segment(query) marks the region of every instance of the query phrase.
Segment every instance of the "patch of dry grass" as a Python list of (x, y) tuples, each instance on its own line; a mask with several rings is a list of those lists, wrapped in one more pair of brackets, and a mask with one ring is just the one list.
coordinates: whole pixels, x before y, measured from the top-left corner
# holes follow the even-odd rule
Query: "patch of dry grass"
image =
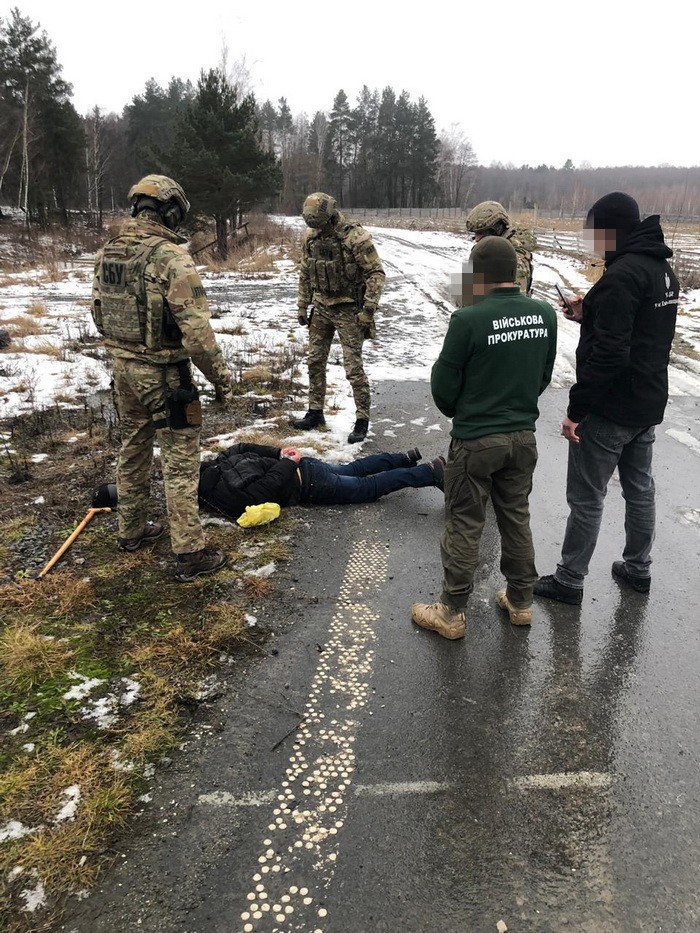
[[(0, 849), (0, 869), (7, 870), (19, 864), (25, 870), (18, 880), (25, 886), (27, 873), (35, 871), (47, 890), (55, 894), (66, 893), (93, 883), (99, 866), (95, 856), (100, 853), (114, 827), (123, 825), (134, 803), (135, 787), (128, 776), (114, 769), (109, 751), (100, 745), (75, 744), (66, 746), (47, 744), (39, 758), (17, 760), (14, 766), (0, 777), (0, 820), (15, 819), (37, 831), (21, 839), (11, 841)], [(58, 823), (56, 817), (68, 800), (65, 789), (78, 786), (80, 795), (73, 819)]]
[(66, 348), (60, 343), (54, 343), (48, 338), (44, 338), (35, 342), (28, 346), (24, 345), (21, 352), (47, 356), (58, 361), (65, 361), (69, 358)]
[(245, 327), (241, 321), (235, 324), (225, 324), (217, 326), (216, 331), (217, 335), (236, 336), (242, 336), (247, 332)]
[(289, 561), (292, 556), (292, 552), (285, 542), (277, 540), (273, 540), (265, 543), (264, 548), (264, 555), (266, 562), (273, 561)]
[(22, 314), (6, 319), (2, 322), (2, 326), (10, 330), (11, 336), (18, 339), (30, 336), (36, 336), (44, 333), (43, 329), (30, 315)]
[(253, 601), (257, 601), (267, 596), (269, 596), (273, 589), (272, 583), (267, 579), (252, 575), (246, 575), (242, 581), (242, 587), (247, 597)]
[(17, 622), (6, 627), (0, 635), (0, 681), (13, 690), (28, 691), (59, 673), (68, 669), (73, 655), (71, 649), (64, 643), (41, 634), (36, 623)]
[(269, 368), (262, 365), (256, 365), (244, 371), (241, 376), (242, 382), (247, 384), (251, 383), (258, 384), (270, 381), (273, 377), (273, 373)]

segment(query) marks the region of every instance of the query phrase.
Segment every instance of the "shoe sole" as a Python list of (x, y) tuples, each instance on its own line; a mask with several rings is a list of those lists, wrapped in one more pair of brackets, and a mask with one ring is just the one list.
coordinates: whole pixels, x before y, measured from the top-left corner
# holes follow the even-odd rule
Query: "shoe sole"
[(214, 573), (226, 566), (228, 561), (226, 558), (223, 562), (215, 567), (205, 570), (198, 571), (197, 573), (187, 576), (183, 574), (176, 573), (174, 577), (177, 582), (187, 583), (188, 582), (192, 582), (197, 579), (197, 577), (209, 574)]
[[(532, 615), (531, 611), (528, 620), (522, 620), (514, 619), (509, 605), (505, 596), (505, 591), (497, 593), (496, 600), (498, 607), (508, 613), (511, 624), (518, 626), (530, 626), (532, 623)], [(525, 611), (526, 610), (519, 610), (515, 607), (512, 607), (514, 613)]]
[(612, 575), (617, 579), (631, 587), (635, 591), (641, 593), (649, 593), (650, 589), (651, 579), (639, 578), (637, 579), (623, 572), (618, 572), (613, 566)]
[(535, 588), (533, 593), (538, 597), (560, 602), (568, 605), (581, 606), (582, 604), (582, 595), (578, 598), (571, 598), (567, 596), (558, 594), (552, 594), (540, 592)]
[(437, 627), (433, 625), (419, 621), (412, 615), (411, 618), (413, 623), (427, 631), (432, 631), (449, 640), (457, 640), (465, 637), (466, 633), (466, 627), (458, 634), (449, 634)]

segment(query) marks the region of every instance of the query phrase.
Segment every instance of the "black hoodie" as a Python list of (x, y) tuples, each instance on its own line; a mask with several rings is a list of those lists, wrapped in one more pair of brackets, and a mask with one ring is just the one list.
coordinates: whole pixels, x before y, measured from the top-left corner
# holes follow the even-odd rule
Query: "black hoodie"
[(570, 391), (568, 417), (578, 424), (588, 413), (596, 413), (619, 425), (645, 427), (662, 422), (668, 395), (668, 361), (675, 328), (679, 288), (679, 283), (668, 261), (673, 252), (665, 245), (657, 214), (637, 224), (612, 254), (607, 253), (605, 273), (584, 297), (580, 339), (576, 353), (576, 382)]

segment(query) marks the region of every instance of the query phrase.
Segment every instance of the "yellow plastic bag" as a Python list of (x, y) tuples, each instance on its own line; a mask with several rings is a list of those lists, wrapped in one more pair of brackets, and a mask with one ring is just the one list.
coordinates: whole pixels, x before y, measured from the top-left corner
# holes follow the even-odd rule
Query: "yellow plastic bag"
[(250, 527), (269, 523), (278, 518), (281, 512), (280, 504), (267, 502), (260, 504), (246, 507), (245, 511), (237, 520), (237, 524), (242, 527)]

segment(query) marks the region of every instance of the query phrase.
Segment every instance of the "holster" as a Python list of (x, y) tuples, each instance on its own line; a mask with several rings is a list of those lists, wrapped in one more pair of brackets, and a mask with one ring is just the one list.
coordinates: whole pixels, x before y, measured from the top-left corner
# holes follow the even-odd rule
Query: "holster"
[(202, 411), (198, 388), (193, 384), (189, 366), (189, 361), (185, 360), (177, 363), (180, 385), (175, 389), (167, 389), (167, 414), (168, 426), (174, 430), (184, 429), (190, 427), (199, 427), (202, 423)]

